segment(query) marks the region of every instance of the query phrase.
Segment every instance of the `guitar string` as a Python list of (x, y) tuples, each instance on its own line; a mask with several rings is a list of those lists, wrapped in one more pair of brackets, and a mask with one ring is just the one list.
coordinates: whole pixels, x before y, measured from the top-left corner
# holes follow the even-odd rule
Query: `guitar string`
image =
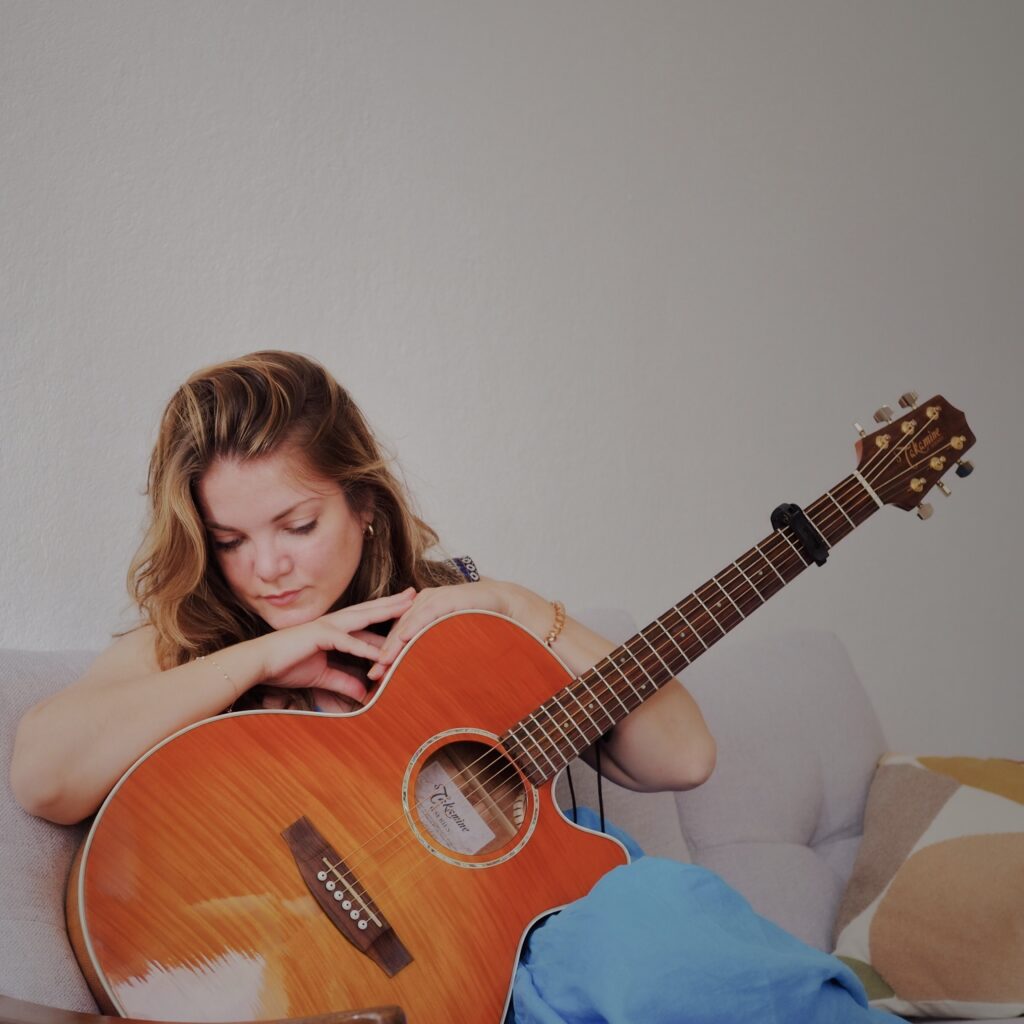
[[(389, 880), (382, 891), (382, 894), (386, 892), (397, 892), (397, 885), (401, 883), (404, 879), (417, 870), (422, 866), (426, 867), (428, 869), (437, 862), (431, 861), (427, 861), (425, 862), (419, 862), (415, 864), (409, 869), (401, 875), (395, 877)], [(913, 471), (913, 469), (920, 465), (923, 460), (919, 460), (919, 462), (909, 467), (903, 471), (898, 475), (897, 480), (900, 476), (904, 476), (908, 472)], [(851, 508), (855, 515), (862, 511), (864, 507), (870, 507), (870, 502), (864, 501), (860, 508)], [(558, 751), (560, 757), (564, 757), (564, 755), (560, 750), (556, 742), (555, 746), (555, 750)], [(518, 774), (514, 762), (510, 766), (514, 774)], [(833, 515), (829, 517), (829, 522), (835, 521), (836, 517)], [(580, 728), (581, 736), (582, 734), (585, 738), (588, 734)], [(615, 688), (606, 683), (606, 688), (614, 690)], [(913, 438), (907, 438), (906, 442), (908, 445)], [(637, 660), (635, 655), (632, 651), (628, 652)], [(930, 458), (934, 457), (934, 452), (927, 457)], [(877, 482), (878, 475), (876, 475), (873, 482)], [(945, 450), (945, 448), (949, 446), (943, 446), (943, 449), (938, 450)], [(641, 662), (641, 668), (645, 670), (643, 665)], [(826, 492), (826, 497), (827, 497), (830, 492)], [(631, 685), (627, 679), (627, 685)], [(531, 760), (534, 760), (536, 764), (535, 760), (531, 755)], [(896, 452), (893, 457), (900, 453)], [(840, 514), (842, 514), (842, 510), (840, 507)], [(803, 561), (806, 567), (806, 560)], [(579, 728), (578, 724), (574, 722), (577, 726)], [(757, 605), (756, 607), (752, 610), (756, 610)], [(736, 611), (739, 611), (738, 606)], [(629, 649), (627, 645), (627, 652)], [(645, 636), (645, 641), (647, 639)], [(760, 597), (760, 594), (757, 595)], [(646, 657), (646, 654), (643, 656)], [(861, 500), (863, 501), (863, 497)]]
[[(495, 763), (504, 764), (508, 771), (509, 778), (515, 778), (519, 773), (516, 765), (513, 760), (508, 759), (504, 753), (500, 751), (495, 751), (492, 747), (480, 758), (464, 770), (466, 773), (472, 769), (473, 765), (480, 761), (489, 754), (496, 754), (496, 758), (492, 758), (489, 766), (493, 766)], [(828, 525), (832, 525), (834, 522), (839, 521), (839, 516), (846, 518), (851, 522), (851, 530), (856, 525), (850, 517), (846, 514), (846, 510), (837, 501), (838, 516), (834, 513), (830, 513), (826, 520)], [(394, 892), (396, 887), (409, 872), (408, 870), (401, 875), (388, 880), (388, 882), (381, 892)], [(637, 661), (641, 669), (645, 674), (649, 675), (645, 661), (649, 657), (645, 651), (642, 658), (638, 658), (635, 652), (630, 650), (627, 643), (626, 650), (636, 662)], [(622, 703), (620, 694), (616, 690), (616, 683), (609, 683), (598, 673), (599, 677), (605, 685), (606, 690), (610, 691)], [(590, 739), (588, 734), (575, 719), (571, 714), (567, 714), (567, 721), (571, 722), (585, 739)], [(752, 581), (746, 579), (746, 581), (756, 597), (763, 603), (765, 599), (761, 593), (754, 587)], [(862, 504), (859, 508), (855, 507), (851, 507), (849, 511), (852, 511), (856, 515), (866, 507), (870, 507), (870, 502), (865, 502), (862, 495), (861, 500)], [(652, 650), (656, 657), (663, 661), (660, 657), (660, 652), (656, 646), (650, 644), (649, 640), (645, 635), (644, 637), (645, 643), (651, 646)], [(553, 744), (554, 749), (560, 758), (564, 759), (565, 755), (556, 739)], [(627, 687), (633, 689), (635, 695), (636, 691), (627, 675), (619, 670), (619, 674), (622, 675)], [(568, 739), (568, 735), (558, 722), (557, 719), (548, 712), (548, 715), (563, 734)], [(883, 455), (883, 451), (879, 451), (868, 461), (862, 469), (866, 469), (874, 459)], [(792, 564), (792, 560), (787, 557), (786, 563), (782, 566), (784, 571), (788, 572)], [(540, 766), (539, 762), (531, 755), (527, 751), (527, 756), (534, 762), (535, 766), (539, 768)], [(543, 752), (543, 751), (536, 739), (530, 738), (536, 747)], [(718, 577), (716, 575), (709, 583), (713, 582), (718, 584)], [(826, 495), (822, 498), (829, 498), (832, 496), (832, 492), (826, 492)], [(743, 617), (743, 613), (737, 604), (736, 609), (739, 614)], [(390, 840), (389, 842), (381, 846), (381, 853), (387, 845), (390, 845)], [(377, 858), (379, 862), (383, 860), (390, 859), (390, 855), (385, 858)], [(671, 656), (671, 651), (664, 647), (665, 652)], [(848, 489), (853, 487), (854, 481), (850, 481)], [(358, 849), (364, 849), (371, 844), (368, 843)], [(806, 560), (801, 557), (801, 561), (803, 561), (805, 567), (807, 563)], [(405, 834), (404, 829), (398, 834), (400, 836)], [(387, 831), (387, 825), (385, 829), (381, 830), (381, 834)], [(837, 485), (837, 488), (832, 489), (838, 491), (841, 485)], [(848, 494), (843, 494), (844, 499), (848, 497)], [(750, 610), (756, 610), (757, 604)], [(721, 629), (721, 626), (716, 622), (716, 626)], [(554, 765), (550, 758), (547, 758), (552, 765)], [(355, 864), (349, 866), (354, 870)], [(411, 870), (416, 870), (416, 866), (415, 864)], [(653, 668), (657, 669), (656, 665), (652, 663)], [(877, 474), (874, 478), (875, 482), (877, 482)], [(401, 823), (403, 819), (396, 819)], [(495, 780), (492, 778), (491, 783), (493, 784)], [(570, 747), (572, 750), (572, 744), (570, 740)], [(562, 769), (556, 768), (556, 772)], [(608, 661), (606, 657), (603, 661)], [(360, 884), (358, 888), (363, 888)], [(680, 605), (684, 604), (680, 601)], [(626, 707), (624, 703), (622, 707)], [(613, 724), (614, 722), (614, 718), (612, 718)], [(709, 616), (713, 619), (715, 617)], [(729, 629), (733, 628), (731, 625)], [(707, 582), (704, 586), (707, 586)], [(686, 657), (684, 652), (684, 658)], [(397, 838), (397, 836), (391, 838)], [(544, 756), (547, 757), (546, 753)]]
[[(823, 517), (819, 517), (819, 521), (824, 520), (822, 528), (826, 530), (837, 523), (841, 524), (842, 519), (847, 519), (851, 525), (851, 530), (860, 523), (855, 523), (853, 519), (848, 513), (852, 512), (854, 516), (858, 515), (863, 510), (870, 507), (874, 502), (873, 495), (871, 500), (866, 500), (863, 494), (859, 495), (858, 505), (845, 508), (835, 497), (833, 491), (838, 492), (842, 488), (845, 492), (841, 496), (845, 502), (849, 497), (849, 493), (851, 490), (855, 493), (864, 491), (864, 485), (853, 476), (852, 479), (842, 482), (830, 491), (826, 492), (819, 501), (810, 506), (810, 510), (814, 510), (814, 507), (827, 499), (831, 499), (836, 500), (837, 507), (836, 511), (831, 511)], [(501, 780), (499, 775), (487, 781), (492, 785), (500, 781), (502, 782), (514, 779), (519, 776), (520, 771), (513, 757), (500, 749), (488, 748), (488, 750), (460, 772), (453, 776), (452, 781), (458, 780), (461, 775), (468, 775), (475, 767), (480, 775), (488, 768), (498, 765), (503, 765), (506, 770), (506, 780)], [(624, 690), (617, 690), (616, 687), (621, 686), (620, 681), (614, 680), (611, 683), (604, 679), (599, 670), (598, 677), (604, 685), (606, 692), (611, 695), (614, 695), (625, 708), (626, 704), (622, 700), (622, 696), (629, 697), (628, 690), (632, 690), (634, 696), (639, 696), (628, 675), (611, 661), (610, 665), (622, 676), (627, 688)], [(884, 458), (887, 453), (890, 455), (889, 462), (896, 458), (900, 455), (900, 444), (887, 449), (878, 449), (859, 469), (863, 476), (871, 466), (873, 462), (880, 458)], [(646, 664), (650, 657), (647, 652), (643, 652), (642, 656), (638, 656), (637, 653), (629, 649), (629, 640), (624, 646), (631, 657), (639, 666), (642, 672), (650, 678), (649, 668), (657, 672), (657, 666), (656, 662), (651, 662), (650, 665)], [(652, 644), (649, 638), (643, 635), (642, 629), (638, 635), (643, 636), (644, 642), (651, 648), (651, 652), (667, 668), (669, 667), (661, 656), (662, 654), (666, 654), (670, 657), (672, 656), (671, 649), (662, 641)], [(720, 577), (724, 577), (725, 572), (731, 572), (731, 569), (727, 569), (700, 586), (705, 587), (713, 583), (718, 586), (734, 605), (737, 613), (741, 616), (741, 620), (748, 616), (732, 600), (725, 588), (718, 582)], [(375, 836), (371, 836), (369, 840), (360, 847), (353, 851), (353, 854), (357, 854), (367, 849), (374, 841), (378, 836), (382, 836), (395, 824), (404, 825), (404, 817), (395, 819), (391, 826), (385, 825)], [(390, 859), (392, 854), (382, 858), (380, 855), (394, 839), (407, 835), (403, 827), (397, 834), (380, 846), (380, 850), (375, 853), (371, 851), (375, 859), (379, 862)], [(542, 734), (551, 740), (551, 744), (554, 751), (560, 759), (565, 760), (565, 752), (561, 750), (560, 743), (556, 738), (547, 733), (548, 726), (542, 726)], [(573, 727), (586, 739), (590, 739), (588, 731), (575, 719), (572, 713), (566, 711), (562, 708), (566, 715), (566, 720)], [(793, 566), (797, 561), (796, 549), (794, 547), (794, 556), (786, 555), (786, 561), (782, 563), (781, 567), (784, 573), (788, 573)], [(706, 614), (708, 620), (714, 622), (716, 626), (723, 634), (738, 625), (738, 621), (729, 626), (729, 630), (723, 630), (716, 618), (708, 611), (704, 613), (694, 613), (692, 617), (697, 618), (699, 614)], [(395, 892), (395, 886), (410, 872), (406, 872), (401, 875), (389, 880), (382, 892)], [(744, 575), (744, 580), (748, 587), (761, 603), (765, 603), (766, 599), (756, 587), (753, 582)], [(549, 762), (554, 768), (554, 762), (548, 757), (543, 748), (537, 740), (529, 734), (527, 730), (523, 727), (524, 732), (533, 744)], [(569, 734), (561, 726), (556, 717), (547, 712), (548, 716), (567, 740), (569, 739)], [(356, 864), (364, 864), (367, 858), (362, 859), (348, 864), (349, 858), (345, 858), (345, 863), (350, 872), (354, 870)], [(539, 761), (523, 747), (527, 757), (533, 762), (535, 767), (539, 769), (544, 773)], [(674, 606), (674, 610), (676, 610), (685, 621), (689, 621), (686, 616), (683, 616), (679, 610), (688, 598), (684, 598), (678, 605)], [(899, 475), (902, 476), (916, 468), (924, 460), (920, 460), (917, 464), (911, 466), (903, 470)], [(916, 436), (904, 435), (904, 442), (903, 447), (905, 448)], [(479, 764), (491, 754), (495, 755), (486, 766)], [(876, 483), (882, 473), (876, 472), (873, 476), (871, 483)], [(809, 564), (803, 556), (799, 556), (799, 561), (803, 563), (803, 568)], [(417, 811), (427, 801), (421, 801), (414, 805)], [(597, 667), (603, 663), (610, 660), (606, 657), (597, 663)], [(927, 420), (922, 427), (922, 430), (934, 421)], [(934, 451), (928, 454), (927, 458), (931, 459), (936, 455)], [(767, 539), (775, 543), (777, 539), (774, 535)], [(555, 769), (555, 774), (565, 766), (563, 765)], [(716, 609), (721, 607), (721, 600), (715, 605)], [(564, 690), (569, 690), (574, 684), (570, 683)], [(729, 585), (737, 583), (735, 576)], [(354, 884), (359, 888), (365, 888), (357, 882)], [(701, 587), (698, 587), (694, 594), (699, 594)], [(755, 550), (760, 551), (760, 545), (755, 545)], [(760, 604), (754, 606), (749, 610), (754, 611)], [(697, 628), (690, 624), (694, 632), (697, 632)], [(683, 653), (684, 659), (687, 657), (680, 647), (680, 653)], [(609, 716), (612, 720), (613, 725), (615, 721), (614, 716)], [(522, 745), (522, 741), (516, 740), (517, 744)], [(742, 556), (738, 561), (742, 560), (744, 557), (748, 557), (750, 553), (746, 556)], [(741, 597), (740, 600), (747, 604), (745, 599)], [(670, 613), (667, 612), (660, 618), (663, 618)], [(707, 621), (702, 624), (706, 626), (710, 623)], [(573, 746), (572, 741), (570, 741), (570, 750)], [(935, 451), (943, 450), (949, 446), (944, 446), (944, 448)], [(416, 870), (415, 865), (411, 870)], [(688, 663), (693, 659), (687, 659)], [(573, 681), (578, 683), (580, 679)], [(355, 880), (349, 880), (351, 884)], [(559, 694), (553, 695), (557, 698)], [(336, 869), (338, 865), (332, 866)], [(778, 534), (784, 531), (777, 531)], [(414, 838), (407, 841), (414, 841)], [(765, 557), (762, 551), (762, 557)], [(636, 638), (630, 638), (631, 641)], [(673, 638), (669, 635), (670, 640)]]
[[(628, 646), (628, 642), (627, 640), (626, 650), (640, 665), (641, 670), (648, 675), (647, 668), (643, 661), (649, 657), (645, 652), (642, 658), (638, 658), (635, 652), (631, 651)], [(664, 661), (661, 657), (662, 651), (658, 649), (658, 646), (651, 644), (649, 638), (643, 635), (643, 630), (639, 635), (643, 636), (644, 640), (651, 648), (656, 657), (664, 663)], [(573, 718), (571, 714), (567, 714), (567, 720), (573, 724), (585, 739), (589, 739), (590, 738), (587, 732), (583, 730), (579, 723)], [(861, 469), (865, 470), (878, 458), (885, 458), (885, 450), (883, 449), (875, 453)], [(846, 514), (847, 510), (845, 509), (837, 502), (837, 508), (840, 516), (847, 519), (851, 525), (851, 529), (860, 524), (855, 524), (851, 518)], [(865, 507), (870, 507), (870, 502), (865, 502), (862, 495), (860, 507), (852, 507), (848, 510), (851, 511), (857, 516)], [(553, 747), (560, 759), (565, 759), (565, 754), (561, 749), (557, 738), (552, 737), (553, 741)], [(407, 872), (402, 875), (390, 880), (386, 888), (389, 890), (394, 891), (395, 887), (408, 872)], [(616, 693), (614, 684), (610, 684), (601, 677), (599, 672), (599, 676), (605, 684), (606, 689), (616, 694), (617, 699), (619, 699), (621, 704), (621, 697)], [(752, 581), (747, 580), (747, 582), (753, 592), (761, 601), (763, 603), (765, 599), (753, 585)], [(562, 733), (568, 739), (568, 735), (562, 727), (556, 718), (548, 713), (552, 720)], [(918, 466), (924, 460), (919, 460), (919, 462), (908, 467), (902, 473), (898, 475), (897, 479)], [(828, 524), (830, 525), (839, 520), (835, 513), (831, 513), (827, 520)], [(635, 687), (633, 687), (631, 682), (626, 674), (620, 672), (623, 676), (626, 682), (627, 686), (634, 690), (634, 694), (636, 694)], [(505, 762), (511, 770), (511, 773), (516, 774), (516, 767), (514, 763)], [(892, 458), (897, 458), (900, 454), (899, 447), (898, 445), (892, 454)], [(907, 437), (903, 447), (905, 448), (914, 438), (910, 437)], [(529, 758), (534, 762), (537, 767), (541, 767), (533, 756), (528, 754)], [(537, 741), (531, 737), (532, 742), (540, 749), (542, 749)], [(880, 474), (876, 474), (873, 478), (873, 482), (877, 482)], [(736, 607), (737, 612), (743, 617), (743, 613), (737, 605)], [(671, 651), (666, 648), (663, 648), (664, 652), (671, 656)], [(832, 492), (826, 492), (825, 498), (829, 498)], [(782, 568), (788, 571), (790, 567), (788, 564)], [(712, 581), (708, 581), (717, 583), (718, 577), (714, 577)], [(934, 457), (934, 452), (927, 456), (929, 459)], [(656, 670), (657, 666), (652, 663), (652, 667)], [(572, 749), (573, 745), (570, 740), (570, 748)], [(416, 870), (415, 864), (411, 870)], [(756, 610), (757, 606), (750, 610)], [(804, 564), (807, 565), (806, 560), (804, 560)], [(940, 450), (945, 450), (945, 446)], [(845, 499), (849, 495), (844, 495)], [(558, 770), (562, 769), (556, 769), (556, 775)], [(852, 480), (850, 485), (852, 488)], [(834, 490), (838, 490), (837, 486)], [(873, 495), (871, 500), (874, 500)], [(733, 628), (731, 625), (729, 629)], [(684, 658), (686, 657), (684, 652)], [(889, 460), (891, 463), (892, 459)], [(667, 664), (665, 667), (668, 668)]]
[[(503, 764), (508, 770), (507, 772), (508, 778), (515, 778), (519, 773), (515, 762), (503, 751), (497, 750), (490, 748), (474, 762), (464, 768), (462, 772), (453, 777), (453, 781), (458, 781), (459, 775), (468, 774), (476, 767), (481, 774), (488, 768), (492, 767), (496, 764)], [(847, 514), (847, 509), (837, 502), (838, 508), (836, 512), (831, 512), (825, 517), (825, 521), (822, 525), (825, 530), (836, 522), (841, 522), (842, 517), (848, 519), (851, 523), (851, 530), (855, 524)], [(615, 696), (625, 708), (625, 704), (621, 699), (623, 695), (629, 696), (627, 691), (621, 689), (621, 682), (616, 680), (610, 683), (602, 677), (599, 670), (598, 676), (605, 685), (606, 691)], [(649, 665), (646, 663), (650, 660), (650, 656), (646, 652), (640, 657), (628, 647), (627, 641), (626, 650), (644, 673), (649, 676), (648, 667), (657, 670), (657, 664), (653, 662)], [(651, 647), (651, 651), (664, 665), (664, 659), (660, 656), (664, 653), (671, 657), (671, 650), (664, 643), (652, 645), (647, 637), (643, 636), (645, 643)], [(591, 740), (588, 731), (581, 726), (580, 722), (576, 720), (572, 713), (566, 712), (566, 721), (579, 732), (587, 741)], [(843, 484), (838, 485), (833, 490), (838, 492), (840, 488), (844, 488), (846, 492), (853, 490), (854, 492), (863, 491), (863, 486), (854, 478)], [(758, 599), (760, 603), (764, 603), (766, 599), (749, 578), (744, 575), (744, 580), (754, 596)], [(626, 673), (622, 672), (620, 668), (611, 663), (626, 684), (626, 687), (633, 690), (634, 695), (638, 695), (636, 690)], [(538, 741), (529, 735), (528, 731), (524, 728), (523, 730), (531, 741), (548, 761), (553, 767), (555, 763), (544, 753), (543, 749)], [(781, 566), (784, 573), (788, 573), (796, 560), (795, 553), (794, 556), (787, 556), (786, 560)], [(566, 758), (565, 752), (561, 750), (560, 742), (556, 738), (552, 737), (554, 750), (560, 759), (565, 760)], [(869, 507), (871, 502), (863, 501), (863, 497), (860, 499), (863, 503), (859, 508), (850, 506), (849, 510), (856, 516), (865, 507)], [(568, 741), (569, 735), (561, 725), (556, 717), (547, 712), (557, 728), (560, 730)], [(868, 469), (873, 461), (877, 458), (884, 455), (884, 451), (880, 450), (875, 453), (861, 469), (864, 470)], [(719, 577), (723, 576), (722, 572), (701, 586), (705, 586), (714, 583), (729, 596), (727, 591), (718, 583)], [(540, 762), (523, 747), (525, 754), (534, 764), (537, 768), (541, 768)], [(376, 836), (374, 836), (366, 843), (361, 847), (357, 848), (353, 853), (358, 853), (365, 849), (372, 843)], [(357, 863), (364, 863), (366, 859), (356, 862), (348, 863), (350, 858), (346, 858), (346, 865), (353, 871)], [(489, 765), (480, 765), (480, 761), (492, 754), (496, 755), (490, 759)], [(721, 629), (722, 627), (718, 624), (713, 615), (707, 612), (707, 616), (711, 621), (715, 621), (716, 628)], [(831, 490), (819, 500), (823, 501), (826, 498), (834, 497)], [(390, 826), (386, 826), (376, 835), (382, 835), (388, 831)], [(496, 777), (489, 780), (492, 785), (496, 782), (501, 781), (506, 781)], [(742, 617), (746, 617), (737, 604), (736, 610)], [(846, 501), (849, 497), (849, 493), (844, 493), (840, 496)], [(404, 825), (404, 818), (400, 818), (395, 820), (399, 824)], [(677, 611), (686, 600), (685, 597), (676, 607)], [(808, 563), (800, 556), (800, 560), (805, 567)], [(386, 843), (380, 847), (381, 853), (389, 843)], [(405, 834), (404, 828), (397, 834), (400, 836)], [(420, 809), (421, 803), (417, 803), (415, 806), (418, 811)], [(699, 627), (694, 625), (694, 631), (698, 631), (699, 638)], [(748, 603), (742, 596), (740, 599), (744, 604)], [(768, 539), (775, 543), (776, 538), (772, 537)], [(756, 610), (759, 605), (755, 605), (750, 611)], [(680, 648), (680, 651), (686, 659), (686, 655)], [(734, 576), (732, 582), (733, 584), (737, 582)], [(721, 607), (721, 601), (716, 606), (716, 608)], [(773, 561), (776, 554), (772, 551)], [(693, 618), (697, 618), (698, 614), (694, 613)], [(709, 622), (705, 622), (701, 624), (707, 626)], [(570, 749), (572, 749), (572, 741), (570, 741)], [(644, 635), (642, 631), (637, 635)], [(522, 741), (516, 740), (521, 745)], [(601, 660), (607, 662), (607, 658)], [(614, 725), (614, 717), (611, 718)], [(561, 770), (560, 766), (556, 772)], [(542, 727), (543, 730), (549, 727)], [(702, 589), (698, 587), (698, 592)], [(598, 662), (599, 667), (602, 662)], [(333, 866), (337, 868), (338, 864)], [(569, 686), (564, 689), (568, 690)], [(685, 616), (681, 616), (685, 620)], [(554, 696), (558, 697), (558, 693)], [(741, 556), (741, 559), (746, 556)]]

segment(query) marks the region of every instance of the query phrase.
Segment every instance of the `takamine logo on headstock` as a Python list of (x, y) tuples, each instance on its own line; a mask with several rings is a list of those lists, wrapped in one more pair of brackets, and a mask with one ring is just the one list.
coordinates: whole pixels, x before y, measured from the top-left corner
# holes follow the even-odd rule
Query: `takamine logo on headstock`
[(905, 458), (909, 465), (916, 457), (928, 454), (931, 449), (942, 439), (942, 431), (938, 428), (934, 428), (919, 439), (914, 441), (906, 450), (904, 454)]
[(891, 407), (883, 406), (874, 415), (875, 421), (884, 424), (882, 428), (869, 435), (856, 423), (861, 439), (857, 444), (859, 458), (858, 476), (877, 495), (879, 503), (893, 504), (906, 510), (916, 506), (921, 519), (931, 516), (932, 507), (920, 500), (935, 485), (948, 496), (951, 492), (940, 478), (954, 462), (958, 476), (965, 477), (973, 471), (973, 465), (961, 456), (976, 442), (962, 412), (949, 404), (942, 396), (936, 396), (919, 407), (916, 393), (906, 392), (898, 403), (910, 411), (894, 421)]

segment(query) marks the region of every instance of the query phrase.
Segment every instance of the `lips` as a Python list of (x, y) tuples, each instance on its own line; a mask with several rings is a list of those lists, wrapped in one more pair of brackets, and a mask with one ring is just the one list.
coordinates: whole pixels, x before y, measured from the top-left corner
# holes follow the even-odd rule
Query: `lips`
[(266, 595), (262, 599), (276, 606), (281, 606), (289, 604), (293, 600), (301, 593), (303, 588), (299, 589), (280, 593), (276, 595)]

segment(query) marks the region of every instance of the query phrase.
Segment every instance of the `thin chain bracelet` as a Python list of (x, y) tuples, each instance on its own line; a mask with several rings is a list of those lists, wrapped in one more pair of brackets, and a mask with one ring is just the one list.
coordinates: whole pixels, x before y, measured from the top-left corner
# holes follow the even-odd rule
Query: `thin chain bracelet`
[(547, 647), (552, 647), (555, 641), (560, 634), (565, 624), (566, 611), (563, 603), (556, 600), (551, 602), (555, 613), (555, 619), (552, 628), (545, 637), (544, 642)]
[[(206, 655), (201, 655), (196, 658), (196, 662), (208, 661), (221, 673), (231, 686), (233, 694), (237, 691), (237, 686), (232, 678), (214, 658)], [(233, 700), (228, 710), (233, 709), (235, 700)]]

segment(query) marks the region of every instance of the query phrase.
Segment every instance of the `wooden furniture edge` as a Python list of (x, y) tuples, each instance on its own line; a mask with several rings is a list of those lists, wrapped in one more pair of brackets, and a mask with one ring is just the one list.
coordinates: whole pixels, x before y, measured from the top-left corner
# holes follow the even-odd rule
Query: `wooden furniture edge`
[[(99, 1014), (60, 1009), (36, 1003), (11, 998), (0, 994), (0, 1024), (109, 1024), (126, 1021), (136, 1024), (143, 1024), (130, 1018), (112, 1017)], [(406, 1024), (405, 1013), (397, 1005), (349, 1011), (341, 1011), (301, 1018), (291, 1018), (270, 1024)]]

